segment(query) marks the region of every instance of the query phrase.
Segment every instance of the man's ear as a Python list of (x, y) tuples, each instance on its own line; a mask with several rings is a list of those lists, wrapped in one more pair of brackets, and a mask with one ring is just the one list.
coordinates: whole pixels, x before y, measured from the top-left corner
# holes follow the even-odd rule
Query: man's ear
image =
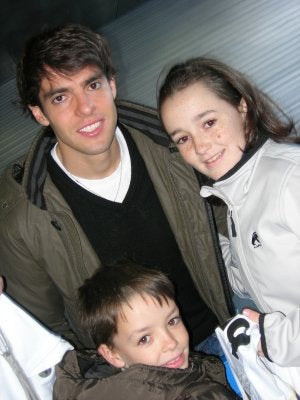
[(116, 99), (117, 92), (117, 88), (116, 81), (115, 77), (112, 77), (109, 81), (109, 83), (112, 93), (114, 99)]
[(106, 361), (115, 367), (119, 368), (123, 368), (125, 365), (125, 363), (122, 358), (117, 351), (112, 348), (109, 347), (105, 344), (101, 344), (98, 349), (98, 353), (102, 355), (102, 357), (106, 359)]
[(30, 105), (28, 106), (37, 122), (43, 126), (49, 126), (50, 123), (39, 106), (30, 106)]

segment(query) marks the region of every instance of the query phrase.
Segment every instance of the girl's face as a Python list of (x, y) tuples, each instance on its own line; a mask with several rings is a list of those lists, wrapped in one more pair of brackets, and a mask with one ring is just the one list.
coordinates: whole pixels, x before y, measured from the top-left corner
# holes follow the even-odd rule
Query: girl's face
[(105, 345), (100, 345), (98, 350), (108, 362), (117, 367), (122, 368), (135, 364), (141, 364), (171, 368), (178, 368), (183, 369), (188, 367), (189, 345), (189, 341), (188, 334), (182, 321), (177, 307), (173, 300), (169, 299), (168, 302), (162, 299), (162, 304), (159, 304), (156, 299), (145, 294), (142, 298), (140, 294), (134, 294), (130, 299), (129, 304), (123, 304), (122, 311), (118, 318), (118, 329), (116, 334), (113, 339), (113, 348), (109, 348)]
[(226, 101), (220, 98), (201, 82), (196, 82), (186, 88), (174, 93), (171, 97), (167, 98), (162, 105), (161, 110), (161, 117), (164, 125), (173, 142), (174, 142), (185, 161), (199, 171), (212, 179), (217, 180), (227, 173), (241, 158), (246, 144), (245, 139), (244, 125), (247, 109), (245, 101), (242, 99), (238, 108), (236, 108)]

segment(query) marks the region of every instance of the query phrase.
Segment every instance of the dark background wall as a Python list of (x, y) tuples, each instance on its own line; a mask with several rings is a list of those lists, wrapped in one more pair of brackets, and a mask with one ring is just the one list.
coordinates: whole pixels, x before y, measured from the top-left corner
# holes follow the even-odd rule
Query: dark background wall
[(39, 128), (30, 118), (26, 118), (14, 104), (17, 94), (14, 76), (15, 61), (25, 38), (49, 23), (55, 24), (68, 21), (85, 23), (98, 30), (106, 36), (111, 46), (114, 63), (117, 69), (118, 96), (155, 107), (156, 103), (156, 87), (158, 78), (164, 67), (180, 60), (199, 55), (206, 55), (219, 58), (244, 72), (277, 101), (300, 124), (300, 0), (110, 0), (10, 0), (2, 0), (0, 19), (1, 26), (0, 49), (0, 74), (3, 78), (0, 83), (0, 172), (9, 163), (24, 153), (30, 145)]
[(146, 1), (144, 0), (44, 0), (1, 0), (0, 27), (0, 83), (10, 78), (14, 75), (14, 68), (16, 60), (18, 59), (25, 39), (50, 24), (58, 24), (66, 22), (76, 22), (86, 24), (95, 29), (116, 19)]

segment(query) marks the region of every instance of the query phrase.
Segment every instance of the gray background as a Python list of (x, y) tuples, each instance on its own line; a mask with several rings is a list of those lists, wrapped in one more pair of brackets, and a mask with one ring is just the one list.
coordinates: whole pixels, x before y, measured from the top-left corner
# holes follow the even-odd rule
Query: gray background
[[(106, 36), (112, 48), (114, 63), (117, 69), (118, 94), (119, 98), (129, 99), (146, 105), (155, 106), (157, 81), (164, 67), (192, 56), (204, 55), (217, 57), (244, 72), (272, 97), (300, 123), (300, 0), (190, 0), (104, 1), (100, 0), (66, 1), (26, 2), (18, 12), (4, 8), (10, 19), (2, 28), (0, 64), (1, 68), (0, 103), (0, 172), (5, 165), (21, 155), (26, 151), (38, 129), (38, 125), (23, 115), (13, 103), (17, 96), (15, 85), (14, 72), (15, 63), (25, 38), (48, 22), (57, 23), (70, 21), (88, 24)], [(60, 12), (59, 7), (63, 7), (64, 12)], [(39, 9), (44, 5), (43, 12)]]

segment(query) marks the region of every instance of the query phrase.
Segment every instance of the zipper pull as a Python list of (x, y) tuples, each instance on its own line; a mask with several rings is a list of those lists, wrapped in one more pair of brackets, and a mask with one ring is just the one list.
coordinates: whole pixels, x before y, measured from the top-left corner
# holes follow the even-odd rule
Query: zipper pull
[(235, 225), (232, 215), (232, 211), (230, 211), (230, 219), (231, 223), (232, 237), (237, 237), (236, 228), (235, 230)]

